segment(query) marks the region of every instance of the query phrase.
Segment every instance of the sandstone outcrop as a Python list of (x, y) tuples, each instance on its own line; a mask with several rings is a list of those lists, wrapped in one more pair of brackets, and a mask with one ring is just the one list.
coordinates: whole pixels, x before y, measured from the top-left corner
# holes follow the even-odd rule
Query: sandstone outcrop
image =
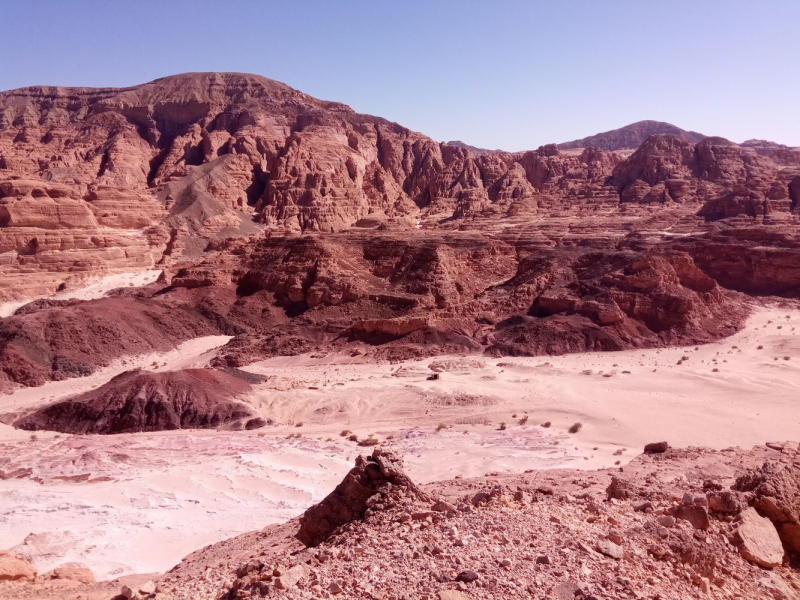
[(651, 122), (640, 122), (579, 149), (549, 144), (528, 152), (477, 151), (463, 144), (440, 143), (384, 119), (356, 113), (342, 104), (318, 100), (266, 77), (233, 73), (195, 73), (169, 77), (126, 89), (30, 88), (0, 93), (0, 299), (44, 294), (89, 274), (155, 267), (165, 269), (162, 283), (150, 289), (72, 305), (32, 305), (0, 323), (0, 386), (38, 385), (51, 379), (83, 375), (125, 354), (164, 349), (191, 337), (220, 333), (235, 336), (214, 364), (237, 367), (260, 357), (355, 347), (373, 357), (394, 359), (448, 353), (541, 354), (703, 343), (733, 333), (747, 311), (741, 296), (730, 293), (800, 295), (800, 240), (795, 232), (800, 162), (799, 150), (756, 140), (740, 145)]
[(31, 581), (36, 577), (37, 573), (36, 569), (28, 562), (17, 556), (8, 552), (0, 551), (0, 581), (15, 581), (24, 580)]
[(222, 372), (205, 369), (187, 369), (189, 370), (163, 372), (131, 371), (123, 373), (97, 389), (43, 407), (15, 422), (16, 427), (30, 431), (47, 430), (78, 434), (107, 434), (158, 431), (191, 428), (212, 428), (236, 424), (241, 428), (257, 416), (251, 408), (235, 399), (250, 391), (251, 387), (244, 379)]
[(335, 489), (319, 503), (306, 510), (300, 518), (300, 527), (295, 537), (308, 546), (314, 546), (325, 540), (339, 527), (355, 519), (363, 517), (370, 509), (379, 510), (393, 507), (400, 500), (423, 500), (427, 498), (405, 474), (402, 469), (402, 460), (393, 453), (376, 448), (370, 457), (359, 456), (356, 460), (356, 464)]
[[(604, 243), (637, 230), (679, 228), (701, 230), (706, 222), (793, 214), (800, 171), (800, 151), (763, 142), (738, 145), (648, 120), (589, 139), (517, 153), (478, 150), (461, 143), (440, 143), (381, 118), (358, 114), (342, 104), (318, 100), (280, 83), (259, 76), (231, 73), (188, 73), (125, 89), (33, 87), (0, 94), (0, 299), (51, 292), (69, 276), (150, 267), (199, 256), (219, 240), (257, 234), (259, 229), (332, 232), (369, 222), (413, 232), (415, 222), (426, 228), (479, 230), (513, 238), (515, 244), (543, 246)], [(758, 227), (779, 230), (783, 224), (758, 222)], [(564, 219), (587, 221), (575, 231)]]

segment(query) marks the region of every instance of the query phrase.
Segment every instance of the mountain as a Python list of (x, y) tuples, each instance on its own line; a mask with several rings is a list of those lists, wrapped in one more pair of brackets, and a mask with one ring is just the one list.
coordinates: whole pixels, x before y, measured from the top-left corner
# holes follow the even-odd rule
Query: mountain
[(642, 120), (614, 130), (600, 133), (584, 138), (564, 143), (558, 144), (559, 149), (590, 148), (599, 148), (605, 150), (637, 149), (649, 136), (657, 134), (667, 134), (676, 136), (691, 142), (697, 143), (707, 136), (696, 132), (684, 130), (669, 123), (649, 120)]
[[(519, 153), (480, 152), (435, 140), (381, 118), (360, 114), (339, 103), (320, 100), (261, 76), (233, 73), (189, 73), (123, 89), (35, 87), (0, 93), (0, 300), (22, 300), (80, 286), (87, 277), (151, 268), (163, 272), (157, 283), (88, 301), (45, 299), (28, 304), (0, 322), (0, 386), (39, 385), (50, 380), (86, 375), (124, 355), (166, 350), (194, 337), (225, 334), (233, 338), (215, 358), (216, 367), (238, 367), (260, 357), (352, 348), (376, 358), (399, 358), (453, 352), (483, 352), (493, 355), (528, 355), (700, 343), (727, 335), (738, 328), (747, 309), (736, 292), (790, 296), (800, 294), (800, 239), (791, 224), (800, 198), (800, 150), (767, 145), (741, 146), (720, 138), (689, 139), (673, 132), (650, 134), (632, 154), (593, 148), (564, 154), (555, 144)], [(628, 131), (643, 137), (650, 125)]]
[(491, 150), (470, 145), (462, 141), (457, 140), (445, 142), (447, 145), (461, 148), (466, 149), (470, 151), (476, 155), (481, 155), (491, 153), (501, 153), (505, 151), (501, 150)]

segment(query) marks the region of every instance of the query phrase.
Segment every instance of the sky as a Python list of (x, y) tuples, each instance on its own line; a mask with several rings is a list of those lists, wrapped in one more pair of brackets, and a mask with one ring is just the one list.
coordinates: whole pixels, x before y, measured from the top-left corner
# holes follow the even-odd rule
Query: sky
[(736, 141), (760, 138), (800, 147), (800, 46), (796, 32), (800, 18), (800, 0), (547, 0), (460, 0), (281, 0), (157, 0), (0, 0), (0, 90), (37, 85), (124, 87), (187, 71), (237, 71), (265, 75), (319, 98), (344, 102), (357, 111), (382, 116), (440, 141), (459, 140), (481, 147), (514, 151), (582, 137), (644, 119), (668, 121), (683, 128)]

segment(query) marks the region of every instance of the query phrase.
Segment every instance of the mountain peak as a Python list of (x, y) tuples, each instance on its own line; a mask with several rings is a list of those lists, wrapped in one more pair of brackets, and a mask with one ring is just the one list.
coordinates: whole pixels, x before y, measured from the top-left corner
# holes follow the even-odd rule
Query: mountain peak
[(600, 133), (584, 138), (564, 143), (558, 144), (559, 149), (566, 149), (590, 147), (595, 147), (605, 150), (637, 149), (645, 139), (654, 134), (670, 134), (675, 135), (695, 143), (707, 137), (697, 132), (684, 130), (670, 123), (652, 120), (642, 120), (620, 128)]

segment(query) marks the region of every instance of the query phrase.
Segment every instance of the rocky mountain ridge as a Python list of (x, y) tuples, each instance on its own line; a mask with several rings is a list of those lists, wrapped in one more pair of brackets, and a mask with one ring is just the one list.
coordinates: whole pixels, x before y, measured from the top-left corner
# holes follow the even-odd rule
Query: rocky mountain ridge
[[(43, 295), (97, 273), (155, 267), (164, 270), (160, 283), (87, 302), (33, 304), (0, 323), (1, 385), (29, 385), (84, 374), (126, 353), (163, 349), (191, 337), (223, 333), (236, 336), (217, 360), (220, 365), (237, 366), (259, 357), (331, 349), (365, 352), (376, 357), (406, 357), (446, 351), (533, 354), (701, 343), (734, 332), (747, 310), (744, 294), (796, 296), (800, 290), (800, 254), (796, 227), (800, 184), (800, 150), (757, 141), (739, 145), (714, 136), (695, 142), (667, 132), (648, 136), (635, 151), (560, 150), (555, 144), (520, 153), (480, 153), (436, 141), (378, 117), (358, 114), (342, 104), (318, 100), (261, 76), (226, 73), (182, 74), (126, 89), (28, 88), (0, 95), (0, 299)], [(92, 338), (92, 348), (73, 341)]]

